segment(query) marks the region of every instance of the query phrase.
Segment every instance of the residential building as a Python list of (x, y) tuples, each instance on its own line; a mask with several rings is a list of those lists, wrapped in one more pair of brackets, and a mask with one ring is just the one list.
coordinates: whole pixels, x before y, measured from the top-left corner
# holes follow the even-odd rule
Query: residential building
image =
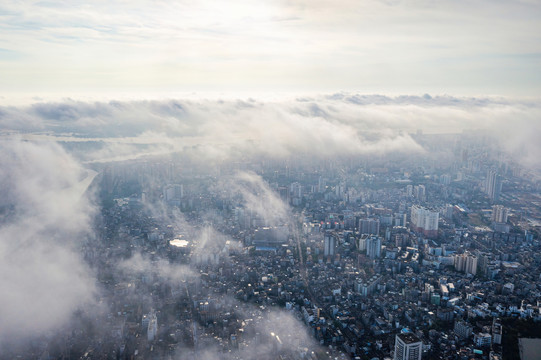
[(394, 360), (420, 360), (422, 356), (422, 342), (417, 336), (412, 333), (401, 333), (396, 335), (395, 337)]

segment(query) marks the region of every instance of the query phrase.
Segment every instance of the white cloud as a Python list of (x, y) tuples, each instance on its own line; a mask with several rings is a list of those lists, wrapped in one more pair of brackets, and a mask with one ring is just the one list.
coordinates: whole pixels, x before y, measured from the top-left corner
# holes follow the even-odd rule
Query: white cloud
[[(518, 155), (518, 160), (530, 167), (541, 168), (538, 160), (541, 149), (536, 139), (541, 131), (536, 124), (541, 112), (541, 105), (537, 99), (517, 99), (490, 97), (406, 96), (363, 95), (348, 93), (267, 99), (212, 98), (194, 97), (178, 100), (88, 102), (69, 100), (58, 102), (45, 102), (16, 107), (0, 107), (0, 127), (7, 132), (41, 133), (46, 132), (57, 136), (66, 133), (80, 134), (76, 141), (96, 140), (95, 146), (77, 154), (85, 161), (108, 161), (181, 152), (197, 157), (201, 163), (215, 164), (240, 157), (263, 155), (274, 157), (285, 157), (299, 153), (317, 157), (371, 154), (418, 153), (424, 151), (409, 134), (421, 129), (426, 133), (459, 132), (480, 129), (492, 134), (506, 152)], [(55, 140), (75, 141), (73, 137), (52, 137)], [(27, 139), (44, 139), (44, 136), (26, 135)]]
[(271, 226), (287, 224), (290, 214), (290, 210), (288, 206), (278, 195), (275, 191), (271, 189), (265, 180), (260, 176), (254, 173), (248, 172), (240, 172), (231, 178), (225, 180), (224, 185), (231, 196), (240, 195), (245, 208), (253, 212), (263, 219), (267, 224)]
[(148, 256), (137, 253), (130, 258), (119, 263), (118, 270), (131, 276), (136, 275), (140, 276), (144, 275), (151, 276), (156, 276), (160, 282), (178, 286), (182, 282), (193, 278), (197, 275), (189, 266), (176, 264), (172, 264), (164, 259), (151, 260)]
[(83, 180), (87, 174), (92, 178), (94, 174), (88, 173), (58, 145), (50, 143), (33, 143), (16, 140), (0, 141), (0, 170), (2, 217), (0, 228), (0, 283), (3, 295), (0, 299), (0, 341), (32, 336), (54, 329), (66, 323), (77, 308), (93, 302), (96, 289), (92, 273), (82, 260), (78, 250), (86, 237), (91, 235), (89, 225), (94, 209), (84, 192), (88, 182)]

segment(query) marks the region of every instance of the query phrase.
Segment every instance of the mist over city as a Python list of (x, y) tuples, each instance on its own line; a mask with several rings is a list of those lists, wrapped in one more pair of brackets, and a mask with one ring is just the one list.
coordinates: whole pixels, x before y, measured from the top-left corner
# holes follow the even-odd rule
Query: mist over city
[(541, 346), (541, 61), (541, 5), (528, 1), (494, 2), (364, 1), (271, 1), (121, 2), (9, 1), (0, 5), (0, 300), (0, 359), (521, 359), (535, 359)]

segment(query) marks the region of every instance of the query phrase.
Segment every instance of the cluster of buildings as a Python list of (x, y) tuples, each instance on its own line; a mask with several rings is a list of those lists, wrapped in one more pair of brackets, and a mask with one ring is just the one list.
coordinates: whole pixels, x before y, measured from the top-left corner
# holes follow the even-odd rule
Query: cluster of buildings
[[(117, 358), (174, 358), (184, 354), (192, 358), (214, 357), (228, 359), (474, 359), (495, 360), (504, 357), (505, 349), (518, 340), (507, 338), (503, 330), (509, 321), (541, 322), (541, 249), (538, 222), (541, 218), (537, 193), (541, 185), (525, 171), (486, 157), (489, 152), (476, 151), (478, 143), (426, 136), (417, 140), (434, 153), (448, 140), (453, 151), (426, 158), (331, 159), (320, 163), (301, 158), (284, 161), (253, 160), (196, 171), (188, 164), (133, 162), (102, 170), (103, 197), (115, 200), (102, 209), (98, 243), (89, 243), (81, 250), (89, 263), (96, 268), (103, 291), (101, 300), (111, 312), (99, 319), (102, 332), (94, 332), (82, 327), (67, 333), (55, 351), (47, 347), (51, 357), (68, 353), (84, 359), (114, 354)], [(234, 175), (234, 171), (252, 171), (271, 188), (272, 203), (280, 203), (289, 210), (277, 218), (250, 207), (240, 193), (218, 185), (219, 179)], [(127, 273), (120, 271), (136, 255), (145, 260)], [(138, 183), (137, 193), (126, 193), (130, 178)]]

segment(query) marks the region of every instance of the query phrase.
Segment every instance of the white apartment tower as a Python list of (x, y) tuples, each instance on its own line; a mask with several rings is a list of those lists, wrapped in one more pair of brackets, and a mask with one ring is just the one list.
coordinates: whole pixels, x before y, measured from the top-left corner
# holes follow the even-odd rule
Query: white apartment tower
[(506, 223), (508, 218), (508, 209), (501, 205), (493, 205), (492, 208), (492, 222), (497, 223)]
[(488, 169), (485, 184), (485, 191), (488, 196), (491, 200), (495, 202), (499, 200), (500, 192), (501, 194), (502, 184), (500, 175), (493, 169)]
[(422, 354), (422, 342), (417, 336), (412, 333), (401, 333), (396, 335), (395, 340), (394, 356), (393, 360), (421, 360)]
[(436, 237), (438, 233), (439, 212), (427, 209), (423, 207), (414, 204), (411, 208), (411, 226), (414, 231), (418, 232), (422, 232), (425, 236), (430, 237)]

